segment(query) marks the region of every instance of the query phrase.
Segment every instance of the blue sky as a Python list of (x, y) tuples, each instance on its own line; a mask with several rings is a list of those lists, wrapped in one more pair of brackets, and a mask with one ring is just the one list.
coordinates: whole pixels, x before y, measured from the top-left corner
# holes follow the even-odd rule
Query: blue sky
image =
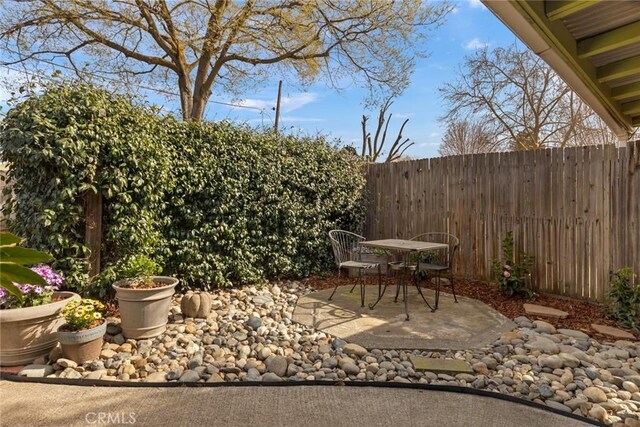
[[(444, 129), (437, 119), (444, 113), (443, 103), (438, 94), (438, 87), (456, 78), (456, 72), (464, 60), (464, 56), (483, 46), (493, 47), (511, 45), (516, 39), (515, 35), (477, 0), (456, 2), (454, 12), (448, 15), (446, 23), (434, 32), (428, 43), (429, 57), (419, 59), (410, 85), (401, 97), (397, 98), (389, 111), (393, 113), (393, 120), (390, 126), (391, 139), (395, 137), (404, 118), (410, 118), (403, 134), (415, 143), (405, 154), (415, 158), (436, 157)], [(364, 111), (362, 102), (366, 92), (355, 88), (336, 93), (322, 85), (315, 85), (302, 92), (299, 88), (292, 88), (285, 81), (283, 89), (283, 101), (280, 127), (299, 129), (314, 135), (319, 131), (334, 138), (340, 138), (344, 143), (359, 146), (361, 139), (361, 118)], [(207, 117), (213, 119), (225, 118), (257, 124), (272, 125), (275, 113), (270, 108), (276, 105), (277, 79), (268, 87), (244, 100), (243, 104), (266, 109), (263, 115), (258, 110), (238, 109), (212, 104), (207, 107)], [(371, 118), (370, 122), (375, 122), (376, 111), (368, 113)]]
[[(445, 111), (437, 89), (443, 84), (455, 80), (459, 67), (463, 64), (465, 55), (471, 54), (477, 49), (487, 46), (491, 48), (512, 44), (517, 38), (478, 0), (462, 0), (454, 3), (455, 10), (448, 15), (445, 23), (432, 33), (427, 43), (427, 48), (430, 54), (427, 58), (419, 58), (410, 85), (400, 97), (396, 98), (389, 112), (394, 114), (389, 129), (389, 139), (394, 139), (401, 124), (407, 118), (411, 119), (404, 130), (404, 136), (410, 138), (415, 144), (404, 153), (413, 158), (436, 157), (444, 129), (438, 119)], [(281, 129), (314, 135), (319, 132), (333, 139), (339, 139), (346, 145), (359, 146), (361, 139), (361, 116), (365, 112), (362, 101), (367, 96), (364, 90), (353, 87), (337, 92), (320, 83), (302, 89), (297, 83), (284, 80), (281, 119)], [(205, 117), (214, 120), (226, 119), (257, 125), (272, 126), (275, 114), (272, 108), (276, 104), (278, 76), (274, 76), (274, 80), (265, 84), (263, 89), (241, 97), (241, 101), (223, 97), (211, 97), (216, 101), (239, 103), (252, 108), (236, 108), (209, 102)], [(152, 92), (141, 91), (151, 103), (162, 105), (164, 110), (179, 111), (178, 98), (169, 100)], [(0, 113), (6, 110), (6, 101), (9, 97), (5, 90), (0, 90)], [(370, 127), (375, 123), (377, 111), (369, 111)], [(5, 70), (5, 77), (11, 80), (13, 72)]]

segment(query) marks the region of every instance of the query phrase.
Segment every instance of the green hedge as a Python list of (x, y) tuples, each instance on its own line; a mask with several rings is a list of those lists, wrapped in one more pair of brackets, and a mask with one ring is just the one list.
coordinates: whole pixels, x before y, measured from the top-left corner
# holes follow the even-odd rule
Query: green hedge
[(65, 86), (57, 85), (47, 88), (41, 95), (31, 97), (9, 110), (2, 123), (0, 137), (2, 158), (9, 163), (8, 179), (12, 181), (13, 195), (7, 193), (3, 212), (12, 219), (7, 221), (10, 230), (26, 238), (29, 246), (52, 253), (56, 260), (54, 267), (65, 272), (70, 287), (82, 290), (88, 283), (88, 249), (84, 243), (84, 205), (87, 192), (100, 192), (104, 198), (103, 266), (116, 263), (124, 257), (137, 253), (150, 254), (157, 252), (159, 247), (164, 189), (170, 186), (167, 150), (158, 149), (157, 137), (165, 131), (154, 112), (146, 108), (133, 106), (127, 99), (84, 85)]
[(176, 180), (175, 188), (167, 193), (167, 215), (173, 225), (166, 230), (167, 268), (189, 282), (202, 286), (226, 286), (236, 282), (255, 282), (267, 278), (304, 276), (330, 266), (330, 250), (327, 240), (327, 231), (335, 227), (357, 228), (363, 220), (362, 190), (364, 183), (360, 162), (347, 152), (334, 149), (321, 139), (283, 137), (225, 123), (175, 123), (171, 132), (170, 145), (175, 156), (172, 167)]
[(28, 245), (52, 252), (57, 259), (56, 267), (65, 271), (71, 286), (81, 289), (87, 282), (87, 249), (84, 244), (84, 197), (87, 191), (99, 191), (103, 198), (103, 274), (93, 284), (106, 289), (119, 275), (119, 267), (127, 257), (137, 254), (150, 255), (163, 264), (165, 273), (178, 276), (188, 285), (206, 288), (258, 282), (273, 278), (304, 276), (327, 268), (332, 260), (326, 232), (335, 227), (357, 230), (362, 224), (364, 212), (362, 162), (347, 151), (333, 148), (324, 139), (282, 136), (228, 123), (186, 123), (158, 115), (151, 109), (134, 105), (126, 99), (86, 85), (56, 86), (48, 87), (40, 96), (33, 96), (10, 110), (1, 125), (2, 157), (9, 162), (9, 177), (13, 182), (14, 195), (6, 194), (5, 214), (13, 216), (8, 228), (28, 238)]

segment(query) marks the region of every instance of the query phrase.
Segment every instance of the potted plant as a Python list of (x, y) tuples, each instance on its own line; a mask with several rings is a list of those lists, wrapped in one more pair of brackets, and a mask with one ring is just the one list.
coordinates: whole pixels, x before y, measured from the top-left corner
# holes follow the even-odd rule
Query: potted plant
[(165, 331), (171, 303), (171, 298), (179, 281), (175, 278), (155, 275), (163, 271), (155, 262), (146, 256), (132, 256), (121, 269), (122, 276), (128, 278), (116, 282), (111, 286), (115, 289), (121, 316), (121, 325), (124, 336), (128, 338), (138, 339), (156, 337)]
[(0, 236), (0, 366), (15, 366), (28, 364), (40, 356), (48, 354), (57, 344), (56, 331), (63, 322), (58, 315), (70, 299), (80, 299), (79, 295), (72, 292), (58, 292), (65, 279), (48, 266), (43, 264), (28, 268), (28, 265), (49, 261), (52, 257), (48, 254), (17, 246), (21, 239), (10, 233), (2, 232)]
[(60, 342), (63, 356), (80, 364), (98, 358), (102, 349), (103, 341), (103, 337), (106, 332), (106, 328), (107, 324), (103, 317), (105, 306), (98, 301), (93, 299), (81, 299), (68, 302), (60, 316), (64, 317), (65, 323), (58, 328), (57, 335), (58, 341)]

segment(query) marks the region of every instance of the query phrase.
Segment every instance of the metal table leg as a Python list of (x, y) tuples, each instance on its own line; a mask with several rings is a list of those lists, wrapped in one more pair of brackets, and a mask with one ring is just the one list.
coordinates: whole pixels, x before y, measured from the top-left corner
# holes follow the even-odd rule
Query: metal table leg
[(378, 297), (376, 301), (372, 304), (368, 305), (370, 309), (373, 309), (383, 297), (388, 285), (388, 279), (385, 283), (384, 288), (382, 288), (381, 281), (381, 267), (379, 264), (378, 269)]

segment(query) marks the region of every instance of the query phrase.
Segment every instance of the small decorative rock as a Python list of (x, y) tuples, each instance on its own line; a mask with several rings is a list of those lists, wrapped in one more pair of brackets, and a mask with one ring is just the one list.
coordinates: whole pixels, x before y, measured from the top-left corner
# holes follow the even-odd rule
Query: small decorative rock
[(358, 358), (362, 357), (367, 354), (367, 349), (359, 345), (352, 343), (348, 343), (350, 344), (345, 345), (342, 349), (344, 353), (351, 356), (354, 355), (358, 357)]
[(625, 381), (621, 384), (623, 388), (631, 393), (635, 393), (639, 391), (639, 389), (638, 385), (633, 382), (629, 381)]
[(79, 365), (76, 362), (68, 359), (62, 358), (61, 358), (56, 361), (56, 362), (58, 365), (64, 368), (75, 368)]
[(594, 418), (600, 421), (605, 421), (608, 415), (606, 410), (601, 406), (595, 403), (589, 411), (589, 415)]
[(583, 392), (584, 396), (588, 398), (590, 402), (599, 403), (605, 402), (607, 401), (607, 397), (604, 391), (599, 388), (595, 387), (587, 387)]
[(146, 382), (166, 382), (166, 373), (164, 372), (156, 372), (149, 374), (146, 379)]
[(256, 316), (250, 316), (246, 323), (248, 327), (249, 327), (254, 330), (257, 330), (261, 325), (262, 327), (262, 322), (260, 318)]
[(279, 376), (276, 374), (272, 372), (268, 372), (264, 374), (262, 380), (264, 382), (280, 382), (284, 380)]
[(199, 373), (194, 370), (186, 370), (180, 377), (179, 382), (197, 382), (200, 378)]
[(534, 327), (537, 332), (543, 332), (549, 334), (555, 334), (556, 332), (556, 328), (552, 325), (549, 323), (539, 320), (533, 322)]
[(268, 366), (267, 370), (279, 376), (280, 377), (284, 377), (287, 371), (288, 363), (285, 357), (279, 355), (272, 359)]

